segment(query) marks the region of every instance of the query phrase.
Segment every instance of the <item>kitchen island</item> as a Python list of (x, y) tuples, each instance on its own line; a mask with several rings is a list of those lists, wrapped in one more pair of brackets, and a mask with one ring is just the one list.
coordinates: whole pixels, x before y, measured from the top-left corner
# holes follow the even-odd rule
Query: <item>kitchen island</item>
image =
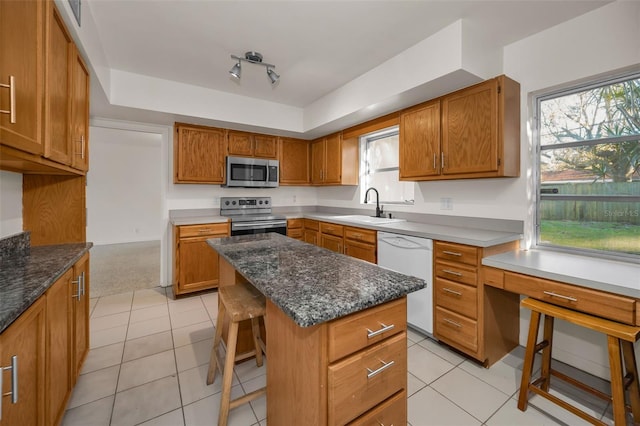
[(315, 425), (356, 423), (379, 419), (382, 423), (406, 424), (407, 369), (406, 314), (406, 294), (424, 288), (426, 281), (384, 269), (372, 264), (276, 234), (269, 233), (208, 240), (208, 244), (220, 253), (220, 285), (230, 285), (244, 281), (251, 283), (267, 297), (267, 419), (270, 425), (306, 424)]

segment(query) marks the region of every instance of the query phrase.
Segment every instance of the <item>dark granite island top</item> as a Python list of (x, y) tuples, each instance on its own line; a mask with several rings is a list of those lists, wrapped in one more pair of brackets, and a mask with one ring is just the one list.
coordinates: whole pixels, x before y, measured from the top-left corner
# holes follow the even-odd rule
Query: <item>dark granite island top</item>
[(67, 244), (31, 247), (30, 252), (11, 255), (0, 258), (0, 333), (4, 330), (25, 311), (65, 272), (71, 267), (92, 247), (92, 243), (76, 243), (74, 244)]
[(424, 288), (427, 284), (424, 280), (391, 271), (370, 263), (274, 233), (260, 234), (211, 239), (206, 241), (243, 276), (294, 321), (298, 326), (307, 327), (345, 316), (401, 297), (411, 292)]

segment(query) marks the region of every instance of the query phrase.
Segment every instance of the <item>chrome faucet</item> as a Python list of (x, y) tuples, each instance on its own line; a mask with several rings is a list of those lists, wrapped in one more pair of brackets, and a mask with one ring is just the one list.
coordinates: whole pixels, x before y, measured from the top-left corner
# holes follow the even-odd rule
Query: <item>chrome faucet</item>
[(373, 190), (376, 194), (376, 212), (375, 217), (383, 217), (383, 209), (380, 207), (379, 202), (379, 195), (378, 191), (374, 187), (370, 187), (370, 188), (366, 190), (364, 200), (364, 202), (366, 205), (369, 192), (369, 191)]

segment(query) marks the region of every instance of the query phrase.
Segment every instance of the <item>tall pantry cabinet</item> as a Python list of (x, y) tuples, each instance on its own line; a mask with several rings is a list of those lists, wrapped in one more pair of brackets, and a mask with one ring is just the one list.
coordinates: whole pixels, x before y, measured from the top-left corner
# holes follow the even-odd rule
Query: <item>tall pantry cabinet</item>
[[(0, 8), (0, 169), (22, 174), (23, 229), (31, 233), (31, 246), (37, 246), (86, 242), (86, 173), (88, 168), (89, 90), (90, 74), (53, 0), (2, 1)], [(89, 347), (89, 253), (86, 253), (0, 334), (0, 364), (2, 375), (2, 408), (0, 425), (42, 425), (59, 423)]]

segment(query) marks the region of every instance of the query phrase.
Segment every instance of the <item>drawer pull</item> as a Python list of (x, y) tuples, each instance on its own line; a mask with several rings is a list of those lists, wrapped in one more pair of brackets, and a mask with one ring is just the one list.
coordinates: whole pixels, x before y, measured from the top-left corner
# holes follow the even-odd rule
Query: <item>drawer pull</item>
[(459, 323), (454, 321), (447, 318), (443, 318), (443, 321), (447, 322), (447, 323), (452, 325), (458, 328), (462, 328), (462, 325)]
[(387, 363), (381, 360), (380, 361), (383, 365), (379, 368), (375, 370), (370, 370), (372, 369), (367, 368), (367, 373), (368, 371), (367, 378), (369, 379), (377, 375), (385, 370), (395, 364), (395, 361), (391, 361)]
[(442, 272), (453, 275), (460, 277), (463, 275), (462, 273), (446, 269), (443, 269)]
[(383, 327), (377, 331), (373, 331), (368, 328), (367, 329), (368, 334), (367, 336), (368, 338), (372, 338), (378, 335), (390, 330), (394, 328), (395, 326), (394, 324), (388, 325), (388, 326), (382, 323), (379, 324)]
[(449, 293), (453, 294), (457, 296), (462, 296), (462, 293), (448, 288), (443, 288), (443, 291)]
[(550, 296), (555, 297), (562, 299), (569, 300), (567, 301), (577, 302), (578, 299), (570, 296), (567, 296), (563, 295), (548, 291), (543, 291), (543, 293)]
[(445, 250), (444, 249), (443, 254), (445, 254), (459, 257), (462, 256), (462, 253), (449, 251)]
[(363, 236), (362, 234), (358, 233), (354, 233), (351, 235), (355, 238), (362, 238)]
[(206, 233), (210, 232), (210, 229), (206, 228), (201, 228), (203, 229), (199, 229), (198, 232), (202, 234), (202, 233)]

